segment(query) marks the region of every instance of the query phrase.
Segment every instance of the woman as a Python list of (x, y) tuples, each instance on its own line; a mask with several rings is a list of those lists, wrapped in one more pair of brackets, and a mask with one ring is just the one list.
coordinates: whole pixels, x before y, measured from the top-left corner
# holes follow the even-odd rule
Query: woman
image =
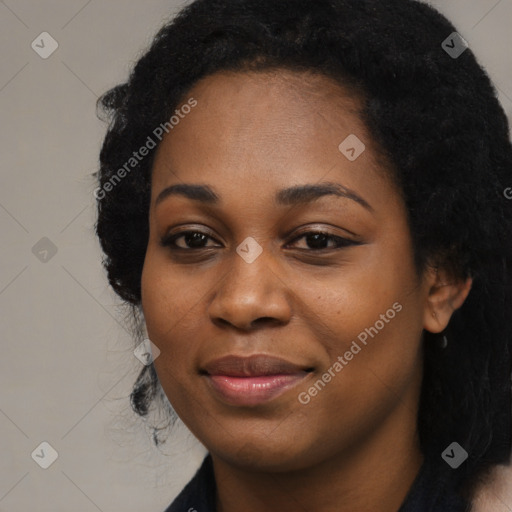
[(512, 154), (507, 121), (489, 79), (452, 25), (431, 7), (411, 0), (289, 0), (195, 0), (161, 30), (126, 82), (105, 93), (100, 103), (113, 117), (100, 156), (97, 228), (111, 285), (143, 322), (155, 351), (135, 383), (131, 405), (143, 417), (161, 410), (177, 414), (209, 451), (199, 471), (167, 511), (370, 511), (393, 512), (470, 510), (477, 484), (498, 464), (508, 462), (511, 444), (511, 308), (512, 217), (507, 192), (512, 183)]

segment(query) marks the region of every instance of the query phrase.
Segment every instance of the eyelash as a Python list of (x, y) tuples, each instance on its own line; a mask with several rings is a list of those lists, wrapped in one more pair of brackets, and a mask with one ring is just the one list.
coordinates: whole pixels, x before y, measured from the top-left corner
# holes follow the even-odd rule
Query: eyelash
[[(360, 242), (355, 241), (334, 235), (324, 231), (306, 231), (295, 238), (290, 242), (295, 242), (310, 235), (322, 235), (326, 237), (328, 241), (335, 241), (337, 245), (336, 247), (316, 249), (299, 249), (308, 252), (318, 252), (343, 249), (351, 246), (360, 245)], [(161, 239), (160, 244), (163, 247), (167, 247), (174, 251), (182, 251), (186, 252), (195, 251), (199, 251), (209, 249), (209, 247), (189, 248), (185, 248), (176, 246), (176, 240), (187, 235), (198, 233), (198, 234), (203, 235), (208, 239), (215, 240), (213, 237), (201, 231), (189, 230), (165, 236)]]

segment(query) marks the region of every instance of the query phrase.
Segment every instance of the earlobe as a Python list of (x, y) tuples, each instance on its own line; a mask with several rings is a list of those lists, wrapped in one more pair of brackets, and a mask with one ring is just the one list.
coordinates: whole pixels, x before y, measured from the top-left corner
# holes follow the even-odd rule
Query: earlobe
[(473, 279), (470, 277), (463, 281), (450, 279), (450, 276), (440, 269), (434, 268), (431, 272), (428, 281), (428, 285), (424, 316), (424, 329), (433, 333), (439, 333), (446, 329), (454, 311), (460, 308), (463, 304), (471, 290)]

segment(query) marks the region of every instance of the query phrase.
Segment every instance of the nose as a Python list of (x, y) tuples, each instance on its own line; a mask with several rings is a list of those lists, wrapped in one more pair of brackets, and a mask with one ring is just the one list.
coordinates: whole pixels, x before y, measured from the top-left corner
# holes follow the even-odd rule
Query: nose
[(273, 264), (273, 256), (270, 251), (265, 250), (250, 264), (234, 251), (232, 257), (226, 264), (229, 268), (224, 277), (220, 279), (210, 303), (208, 312), (212, 322), (221, 327), (230, 325), (242, 330), (253, 330), (264, 326), (283, 325), (289, 322), (292, 313), (291, 302), (292, 293), (283, 274), (279, 272), (277, 265)]

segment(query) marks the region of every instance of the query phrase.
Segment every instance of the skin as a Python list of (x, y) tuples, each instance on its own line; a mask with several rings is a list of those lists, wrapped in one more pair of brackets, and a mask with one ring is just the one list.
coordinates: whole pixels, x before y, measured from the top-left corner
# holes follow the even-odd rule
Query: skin
[[(142, 278), (142, 305), (149, 336), (162, 352), (154, 362), (161, 384), (176, 412), (212, 455), (218, 491), (217, 511), (271, 512), (294, 509), (320, 512), (366, 510), (395, 512), (404, 500), (423, 461), (415, 428), (422, 374), (422, 331), (441, 332), (468, 295), (472, 281), (455, 282), (441, 269), (428, 268), (421, 277), (416, 272), (404, 201), (386, 172), (386, 164), (358, 116), (359, 99), (331, 79), (320, 75), (279, 70), (251, 73), (216, 73), (198, 82), (186, 95), (197, 100), (197, 106), (162, 140), (154, 161), (149, 218), (150, 234)], [(230, 354), (244, 356), (266, 353), (315, 369), (296, 387), (262, 405), (247, 407), (226, 404), (212, 391), (198, 369), (208, 361)], [(397, 302), (403, 307), (307, 405), (299, 403), (298, 394), (306, 391), (344, 354), (361, 332), (373, 325)], [(371, 211), (350, 198), (328, 195), (307, 204), (277, 206), (272, 200), (277, 191), (296, 184), (337, 183), (353, 191), (371, 206)], [(223, 201), (211, 206), (176, 194), (157, 202), (156, 198), (168, 186), (181, 183), (208, 184)], [(355, 161), (349, 161), (337, 148), (348, 135), (355, 133), (367, 148)], [(159, 244), (165, 234), (196, 230), (208, 236), (195, 245), (190, 237), (176, 240), (181, 252)], [(248, 237), (254, 238), (263, 250), (256, 260), (248, 264), (235, 250)], [(322, 232), (362, 243), (337, 249), (334, 241), (302, 236), (308, 231)]]
[(499, 465), (493, 468), (487, 477), (483, 479), (476, 489), (473, 505), (474, 512), (486, 512), (490, 511), (497, 512), (509, 512), (512, 508), (512, 457), (508, 465)]

